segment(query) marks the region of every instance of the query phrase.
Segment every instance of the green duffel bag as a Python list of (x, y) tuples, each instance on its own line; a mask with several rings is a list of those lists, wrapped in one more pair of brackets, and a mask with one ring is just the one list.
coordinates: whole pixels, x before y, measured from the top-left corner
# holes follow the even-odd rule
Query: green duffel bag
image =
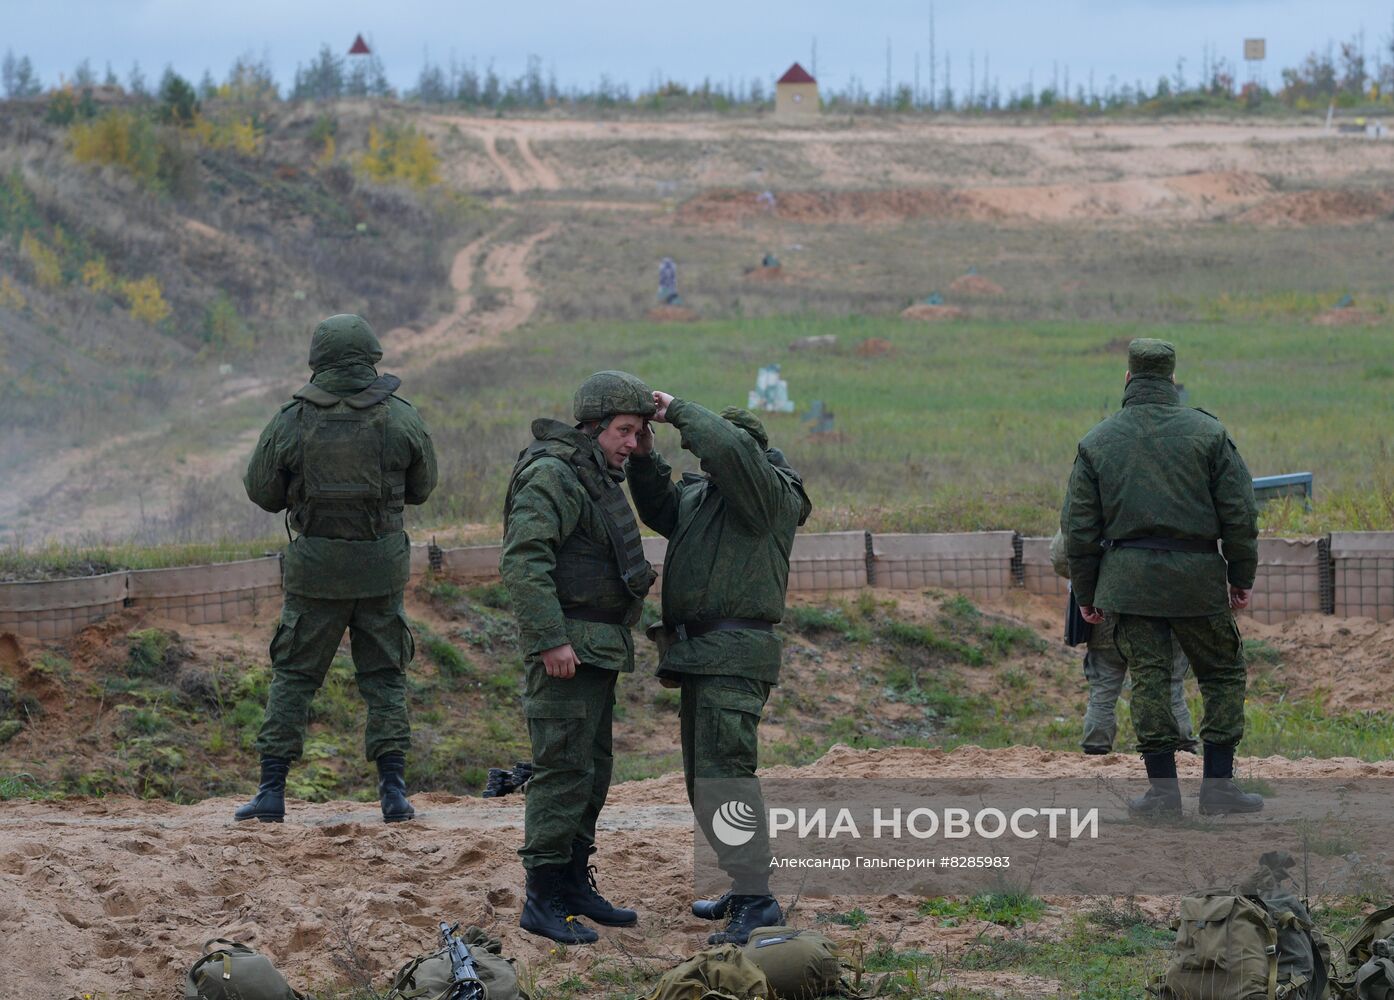
[(752, 933), (744, 949), (746, 956), (764, 972), (775, 1000), (807, 1000), (836, 992), (839, 987), (841, 968), (836, 945), (828, 938), (815, 932), (779, 926), (760, 928)]
[(758, 966), (747, 957), (740, 945), (728, 944), (704, 950), (664, 974), (644, 1000), (771, 1000), (772, 995), (767, 978)]
[[(500, 940), (488, 937), (479, 927), (469, 927), (460, 936), (469, 947), (487, 1000), (531, 1000), (530, 995), (520, 984), (512, 960), (502, 957)], [(435, 1000), (447, 994), (453, 983), (453, 971), (448, 953), (442, 948), (433, 953), (417, 957), (404, 965), (394, 978), (387, 1000)]]
[(203, 955), (193, 964), (186, 977), (184, 1000), (304, 1000), (304, 995), (292, 988), (267, 958), (244, 944), (221, 938), (205, 942)]

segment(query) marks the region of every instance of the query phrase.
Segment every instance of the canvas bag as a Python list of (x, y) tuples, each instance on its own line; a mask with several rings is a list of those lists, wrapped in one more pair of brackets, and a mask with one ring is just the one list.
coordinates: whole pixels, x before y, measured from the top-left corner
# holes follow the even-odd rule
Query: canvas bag
[(766, 975), (748, 958), (740, 945), (728, 944), (702, 951), (664, 974), (644, 1000), (771, 1000), (772, 995)]
[(774, 1000), (806, 1000), (836, 992), (839, 987), (841, 969), (836, 946), (829, 938), (817, 933), (779, 926), (755, 929), (744, 948), (746, 956), (766, 975)]
[(1354, 984), (1354, 995), (1357, 1000), (1394, 1000), (1394, 937), (1376, 940), (1372, 944), (1372, 957), (1361, 966), (1356, 974)]
[[(488, 1000), (530, 1000), (530, 996), (519, 982), (512, 960), (502, 957), (500, 940), (489, 937), (478, 927), (470, 927), (460, 936), (469, 947)], [(387, 1000), (436, 1000), (447, 993), (453, 983), (453, 971), (448, 953), (442, 948), (432, 953), (417, 957), (404, 965), (394, 978)]]
[(187, 972), (184, 993), (185, 1000), (304, 1000), (303, 994), (291, 988), (269, 960), (244, 944), (221, 938), (205, 942), (204, 953)]

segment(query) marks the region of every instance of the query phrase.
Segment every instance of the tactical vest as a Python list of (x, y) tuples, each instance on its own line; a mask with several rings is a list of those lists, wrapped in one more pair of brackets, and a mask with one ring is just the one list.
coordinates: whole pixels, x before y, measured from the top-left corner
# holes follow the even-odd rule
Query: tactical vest
[(405, 470), (386, 469), (386, 444), (390, 410), (386, 400), (401, 383), (395, 375), (384, 375), (354, 396), (339, 397), (310, 382), (293, 396), (301, 403), (298, 413), (300, 453), (300, 480), (297, 499), (290, 512), (290, 522), (302, 535), (349, 540), (373, 540), (404, 529)]
[(510, 514), (520, 475), (540, 458), (552, 457), (567, 461), (600, 514), (608, 537), (603, 543), (576, 531), (564, 540), (558, 552), (553, 577), (561, 607), (622, 608), (635, 601), (642, 600), (652, 585), (655, 575), (644, 553), (638, 523), (621, 487), (596, 467), (591, 452), (553, 441), (535, 441), (520, 453), (508, 485), (504, 515), (506, 524)]

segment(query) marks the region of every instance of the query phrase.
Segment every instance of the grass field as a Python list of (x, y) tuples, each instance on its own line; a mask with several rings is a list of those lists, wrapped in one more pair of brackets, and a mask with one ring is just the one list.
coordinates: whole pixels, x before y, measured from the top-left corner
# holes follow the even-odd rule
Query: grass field
[[(443, 471), (442, 487), (424, 510), (424, 523), (496, 522), (509, 468), (533, 416), (569, 417), (570, 394), (557, 392), (600, 368), (625, 367), (657, 386), (710, 406), (743, 405), (761, 364), (779, 363), (799, 411), (766, 418), (772, 440), (805, 475), (816, 507), (809, 529), (958, 530), (1013, 528), (1033, 535), (1052, 532), (1077, 439), (1119, 405), (1129, 338), (1156, 335), (1176, 342), (1188, 400), (1223, 419), (1255, 475), (1312, 470), (1318, 499), (1310, 516), (1293, 506), (1269, 513), (1270, 525), (1285, 532), (1394, 528), (1394, 467), (1388, 451), (1394, 329), (1329, 330), (1296, 323), (1252, 320), (1164, 325), (966, 322), (925, 327), (892, 317), (805, 317), (658, 327), (642, 324), (538, 329), (519, 336), (510, 347), (437, 369), (412, 395), (433, 426)], [(816, 399), (834, 411), (836, 435), (819, 440), (800, 417)], [(788, 346), (799, 337), (835, 335), (835, 350), (795, 351)], [(879, 357), (859, 357), (855, 348), (870, 337), (887, 340), (893, 352)], [(682, 466), (674, 432), (660, 430), (660, 449)]]

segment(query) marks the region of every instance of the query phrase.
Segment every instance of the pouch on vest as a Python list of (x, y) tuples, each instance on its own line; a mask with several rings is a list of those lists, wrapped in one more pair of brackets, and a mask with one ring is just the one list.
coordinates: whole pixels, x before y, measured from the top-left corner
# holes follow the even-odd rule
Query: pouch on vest
[(808, 1000), (835, 992), (838, 988), (841, 971), (836, 945), (828, 938), (815, 932), (798, 930), (787, 927), (756, 928), (744, 949), (746, 955), (766, 975), (774, 1000)]
[(384, 399), (366, 406), (352, 405), (358, 397), (340, 399), (327, 393), (310, 393), (310, 386), (298, 393), (301, 460), (300, 502), (293, 509), (290, 520), (303, 535), (351, 540), (372, 540), (404, 528), (405, 471), (386, 469), (386, 439), (390, 411)]
[(204, 944), (204, 953), (187, 972), (184, 993), (185, 1000), (304, 1000), (304, 995), (290, 987), (268, 959), (243, 944), (225, 939), (213, 939)]
[[(530, 994), (520, 985), (512, 960), (502, 957), (500, 940), (488, 937), (479, 927), (469, 927), (460, 936), (469, 947), (487, 1000), (531, 1000)], [(439, 1000), (447, 995), (453, 981), (453, 972), (449, 956), (444, 948), (418, 957), (407, 963), (398, 971), (385, 1000)]]
[(740, 945), (728, 944), (702, 951), (664, 974), (644, 1000), (771, 1000), (772, 996), (767, 978), (758, 966), (748, 958)]

